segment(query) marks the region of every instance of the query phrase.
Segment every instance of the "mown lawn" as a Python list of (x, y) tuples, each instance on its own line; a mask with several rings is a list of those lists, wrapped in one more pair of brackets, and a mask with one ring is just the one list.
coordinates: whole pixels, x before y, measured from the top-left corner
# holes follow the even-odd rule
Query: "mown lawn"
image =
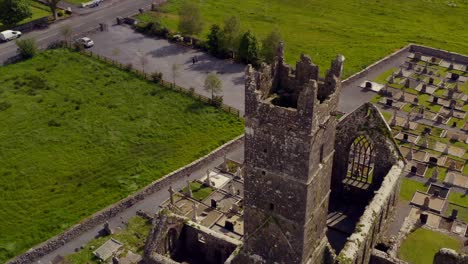
[(403, 178), (401, 184), (399, 198), (406, 201), (411, 201), (411, 200), (413, 196), (416, 191), (421, 191), (425, 192), (426, 191), (428, 187), (424, 185), (424, 184), (417, 181), (405, 178)]
[[(31, 1), (30, 4), (31, 11), (32, 13), (32, 17), (26, 19), (20, 22), (19, 25), (27, 23), (34, 20), (48, 16), (51, 14), (50, 11), (47, 6), (44, 5), (35, 1)], [(7, 30), (8, 28), (1, 23), (0, 24), (0, 31)]]
[(0, 263), (57, 234), (91, 214), (125, 197), (164, 175), (199, 158), (243, 132), (243, 122), (236, 117), (181, 94), (140, 79), (131, 74), (79, 54), (63, 50), (51, 50), (43, 53), (31, 60), (0, 68), (0, 158), (0, 258)]
[[(284, 37), (286, 45), (286, 57), (288, 62), (295, 63), (301, 53), (309, 54), (318, 65), (328, 68), (331, 60), (340, 52), (346, 56), (345, 69), (345, 76), (351, 75), (390, 53), (410, 43), (418, 43), (461, 53), (468, 54), (468, 32), (466, 28), (468, 21), (467, 11), (468, 3), (463, 0), (455, 0), (457, 7), (450, 7), (447, 1), (428, 1), (424, 0), (404, 1), (388, 1), (374, 0), (370, 1), (356, 0), (332, 0), (328, 1), (312, 0), (298, 0), (293, 3), (282, 0), (263, 1), (259, 0), (244, 1), (230, 0), (206, 0), (196, 2), (200, 5), (205, 24), (205, 29), (201, 36), (205, 39), (210, 26), (215, 23), (222, 24), (225, 18), (231, 15), (239, 16), (244, 30), (250, 29), (260, 38), (264, 37), (274, 28), (278, 28)], [(166, 12), (162, 16), (163, 23), (173, 30), (177, 30), (178, 17), (177, 12), (184, 0), (170, 0), (162, 9)]]
[(415, 231), (408, 236), (403, 242), (400, 248), (398, 255), (404, 260), (412, 264), (423, 264), (432, 263), (435, 254), (442, 248), (450, 248), (459, 251), (461, 248), (461, 242), (455, 238), (448, 236), (444, 234), (421, 228)]

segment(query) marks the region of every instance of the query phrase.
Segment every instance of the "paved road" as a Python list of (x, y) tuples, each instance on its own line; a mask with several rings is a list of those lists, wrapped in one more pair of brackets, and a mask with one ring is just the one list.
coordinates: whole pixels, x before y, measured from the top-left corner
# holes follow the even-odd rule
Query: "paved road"
[[(95, 43), (95, 45), (91, 50), (96, 53), (124, 64), (131, 64), (135, 67), (148, 73), (152, 73), (156, 71), (163, 73), (163, 78), (168, 81), (172, 82), (172, 67), (174, 64), (179, 65), (179, 75), (176, 79), (176, 84), (186, 88), (194, 87), (197, 93), (210, 97), (211, 94), (203, 90), (204, 82), (207, 74), (211, 72), (217, 72), (223, 83), (223, 89), (224, 103), (243, 112), (244, 108), (244, 73), (245, 65), (239, 64), (224, 60), (217, 59), (205, 53), (177, 44), (171, 43), (164, 39), (149, 38), (136, 32), (127, 26), (119, 26), (115, 25), (110, 27), (107, 32), (100, 32), (91, 36)], [(197, 56), (199, 61), (195, 64), (192, 63), (192, 57)], [(140, 60), (144, 56), (147, 61), (143, 66)]]
[[(104, 2), (101, 6), (93, 9), (81, 10), (79, 15), (75, 15), (68, 19), (52, 24), (47, 29), (34, 31), (24, 35), (23, 38), (35, 38), (40, 47), (47, 47), (47, 45), (61, 38), (60, 30), (64, 25), (68, 25), (72, 27), (74, 33), (86, 32), (102, 23), (113, 23), (117, 16), (126, 16), (137, 13), (139, 8), (149, 7), (154, 2), (164, 2), (161, 0), (109, 0)], [(0, 43), (0, 64), (2, 64), (9, 58), (16, 55), (17, 48), (14, 42)]]
[[(110, 227), (113, 229), (119, 228), (123, 228), (130, 218), (134, 217), (139, 209), (154, 215), (158, 210), (160, 204), (169, 198), (169, 191), (159, 191), (149, 196), (144, 200), (127, 209), (113, 218), (109, 220)], [(103, 227), (102, 224), (84, 233), (80, 236), (62, 247), (41, 258), (36, 262), (43, 264), (48, 263), (54, 259), (57, 255), (65, 256), (74, 253), (75, 249), (87, 244), (89, 241), (98, 236)], [(214, 161), (203, 168), (190, 175), (190, 180), (199, 179), (205, 175), (207, 169), (211, 169), (217, 166), (223, 162), (223, 158), (219, 158)], [(244, 155), (244, 147), (242, 146), (227, 153), (227, 158), (242, 162), (243, 162)], [(173, 184), (173, 188), (177, 191), (183, 189), (186, 185), (186, 179), (182, 179)]]

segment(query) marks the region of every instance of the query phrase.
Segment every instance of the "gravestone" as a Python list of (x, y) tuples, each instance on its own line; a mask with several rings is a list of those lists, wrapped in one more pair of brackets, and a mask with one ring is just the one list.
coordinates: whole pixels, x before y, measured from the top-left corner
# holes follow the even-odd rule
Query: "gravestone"
[(451, 62), (448, 68), (449, 70), (453, 70), (454, 69), (454, 65), (453, 62)]
[(428, 73), (428, 75), (433, 75), (434, 73), (431, 69)]
[(411, 171), (412, 174), (417, 174), (418, 169), (417, 168), (416, 166), (412, 166), (410, 171)]
[(397, 109), (395, 109), (394, 112), (393, 117), (391, 121), (391, 124), (389, 125), (394, 126), (396, 125), (397, 112)]
[(426, 134), (430, 134), (431, 132), (431, 128), (429, 127), (425, 127), (423, 133)]
[(438, 159), (434, 157), (430, 157), (429, 159), (429, 163), (434, 164), (432, 165), (437, 165), (438, 161)]
[(211, 208), (217, 208), (217, 201), (213, 199), (211, 199)]
[(388, 81), (389, 84), (393, 84), (395, 82), (393, 72)]
[(444, 118), (440, 115), (439, 114), (436, 118), (436, 123), (441, 124), (444, 122)]
[(452, 127), (457, 127), (458, 124), (457, 121), (455, 121), (452, 123)]
[(432, 63), (434, 63), (438, 60), (437, 59), (436, 57), (432, 57), (431, 60)]
[(386, 102), (386, 106), (387, 106), (391, 107), (393, 103), (393, 100), (392, 99), (388, 99), (387, 97)]
[(450, 218), (454, 220), (457, 219), (458, 214), (458, 210), (454, 209), (453, 208), (450, 216)]
[(439, 98), (435, 96), (433, 98), (433, 103), (437, 104), (438, 102), (438, 100)]
[(426, 93), (427, 85), (425, 84), (423, 84), (420, 92), (422, 93)]
[(441, 84), (440, 86), (441, 88), (445, 88), (446, 84), (446, 83), (445, 79), (444, 79)]
[(428, 72), (427, 64), (426, 64), (422, 71), (422, 74), (427, 74)]
[(407, 71), (408, 70), (412, 70), (414, 68), (414, 64), (410, 62), (411, 63), (408, 63)]
[(425, 197), (424, 200), (423, 205), (423, 209), (427, 210), (429, 207), (430, 203), (430, 199), (429, 197)]
[(365, 83), (365, 88), (371, 89), (372, 87), (372, 83), (368, 81)]
[(419, 219), (421, 223), (422, 224), (426, 224), (428, 219), (428, 215), (426, 214), (421, 214), (420, 217), (420, 219)]
[(420, 98), (416, 97), (413, 99), (413, 103), (417, 105), (419, 104), (419, 99)]
[(452, 134), (451, 139), (451, 140), (455, 141), (459, 141), (459, 134), (456, 133)]
[(396, 76), (399, 78), (402, 78), (403, 76), (403, 69), (401, 68), (399, 68), (399, 70)]
[(453, 185), (455, 176), (453, 173), (447, 173), (447, 176), (445, 182), (449, 185)]
[(456, 93), (460, 92), (458, 82), (457, 82), (454, 87), (454, 92), (458, 92)]
[(403, 134), (403, 140), (408, 141), (408, 134)]
[(229, 231), (234, 232), (234, 224), (230, 221), (227, 220), (226, 219), (224, 228)]
[(456, 106), (457, 101), (455, 99), (451, 99), (450, 102), (449, 107), (451, 108), (455, 108)]
[(434, 78), (430, 77), (432, 78), (429, 78), (429, 84), (434, 84)]
[(451, 80), (456, 81), (459, 79), (459, 74), (455, 73), (452, 73), (451, 76)]
[(450, 170), (455, 170), (455, 162), (453, 161), (451, 161), (448, 168)]
[(452, 89), (448, 89), (448, 95), (447, 93), (448, 98), (452, 99), (454, 94), (454, 91)]
[(433, 197), (437, 197), (435, 198), (439, 197), (440, 193), (440, 191), (438, 190), (434, 190), (433, 195)]
[(414, 59), (417, 60), (421, 60), (422, 56), (423, 55), (419, 52), (415, 52), (417, 53), (414, 53)]
[(405, 82), (404, 87), (406, 88), (410, 88), (410, 79), (406, 79)]

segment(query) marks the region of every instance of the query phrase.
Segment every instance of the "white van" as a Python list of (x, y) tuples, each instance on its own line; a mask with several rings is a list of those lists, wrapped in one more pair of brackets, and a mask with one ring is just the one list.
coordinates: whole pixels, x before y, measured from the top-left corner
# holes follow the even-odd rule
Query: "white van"
[(0, 41), (4, 41), (4, 42), (12, 40), (18, 38), (23, 34), (19, 31), (5, 30), (7, 31), (0, 32)]

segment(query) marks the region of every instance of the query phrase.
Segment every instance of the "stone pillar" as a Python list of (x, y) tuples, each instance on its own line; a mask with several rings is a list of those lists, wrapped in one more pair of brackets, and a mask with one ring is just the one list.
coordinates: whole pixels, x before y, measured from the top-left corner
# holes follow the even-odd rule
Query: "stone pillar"
[(231, 180), (230, 187), (230, 191), (232, 195), (236, 195), (236, 192), (235, 187), (232, 181)]
[(422, 146), (426, 148), (428, 148), (428, 134), (426, 133), (424, 133), (423, 136)]
[(210, 172), (208, 169), (206, 172), (206, 177), (207, 175), (206, 180), (206, 184), (209, 186), (211, 186), (211, 183)]
[(198, 205), (196, 202), (193, 202), (192, 210), (193, 208), (192, 221), (193, 221), (197, 223), (198, 223), (198, 217), (197, 213)]
[(227, 158), (226, 153), (224, 150), (223, 157), (223, 162), (221, 166), (221, 171), (224, 172), (228, 172)]
[(407, 118), (405, 123), (404, 128), (408, 130), (410, 129), (410, 125), (411, 113), (408, 113)]
[(413, 153), (414, 143), (411, 143), (410, 146), (410, 150), (408, 154), (408, 160), (413, 160)]
[(192, 193), (190, 182), (188, 178), (187, 177), (187, 182), (186, 180), (187, 186), (187, 196), (192, 197), (193, 194)]
[(170, 204), (173, 205), (174, 205), (174, 191), (171, 185), (168, 190), (170, 195)]
[(390, 124), (391, 126), (395, 126), (396, 125), (397, 113), (397, 109), (395, 109), (394, 112), (393, 117)]
[(438, 166), (435, 166), (435, 170), (434, 168), (432, 175), (432, 180), (437, 181), (438, 176), (439, 172), (438, 170)]

